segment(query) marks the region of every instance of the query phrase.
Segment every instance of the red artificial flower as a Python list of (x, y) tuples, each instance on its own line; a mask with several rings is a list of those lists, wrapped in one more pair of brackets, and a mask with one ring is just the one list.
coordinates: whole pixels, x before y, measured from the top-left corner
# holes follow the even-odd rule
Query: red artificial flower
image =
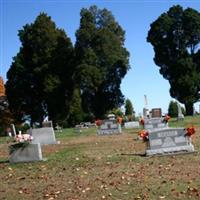
[(140, 131), (139, 135), (143, 140), (144, 141), (148, 141), (148, 137), (149, 133), (147, 131), (143, 130), (141, 131)]
[(120, 117), (117, 118), (117, 123), (120, 124), (122, 124), (122, 120), (124, 120)]
[(168, 115), (165, 116), (165, 121), (168, 122), (169, 121), (171, 117)]
[(99, 119), (95, 121), (95, 123), (98, 127), (99, 126), (102, 124), (102, 120), (99, 120)]
[(194, 127), (189, 127), (185, 130), (187, 131), (186, 135), (190, 137), (194, 134), (196, 133), (194, 132), (196, 132)]
[(143, 125), (144, 125), (144, 121), (143, 117), (140, 121), (140, 124)]

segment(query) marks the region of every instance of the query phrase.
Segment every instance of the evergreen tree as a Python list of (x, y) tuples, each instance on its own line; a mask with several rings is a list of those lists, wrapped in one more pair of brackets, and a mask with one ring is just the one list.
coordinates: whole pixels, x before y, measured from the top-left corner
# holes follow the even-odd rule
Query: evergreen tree
[(42, 122), (44, 115), (49, 115), (50, 119), (57, 120), (59, 113), (65, 110), (65, 104), (68, 99), (66, 99), (70, 94), (70, 90), (73, 90), (70, 79), (72, 79), (71, 66), (71, 58), (73, 54), (73, 50), (72, 45), (63, 30), (58, 29), (50, 17), (43, 13), (41, 13), (33, 23), (25, 25), (22, 30), (19, 31), (19, 37), (22, 44), (18, 54), (14, 57), (12, 65), (7, 74), (8, 80), (6, 86), (7, 90), (7, 94), (11, 109), (17, 114), (19, 119), (25, 115), (29, 115), (32, 123), (35, 122)]
[(170, 101), (168, 109), (168, 113), (170, 117), (177, 117), (178, 115), (178, 105), (176, 104), (179, 104), (175, 101)]
[(126, 99), (125, 106), (125, 115), (128, 116), (130, 115), (131, 117), (133, 114), (133, 110), (134, 112), (132, 102), (128, 99)]
[(95, 6), (93, 6), (88, 9), (81, 9), (81, 15), (80, 26), (76, 33), (77, 40), (75, 45), (76, 63), (76, 80), (78, 83), (81, 91), (82, 105), (85, 113), (98, 117), (102, 117), (106, 112), (122, 105), (124, 101), (124, 98), (121, 92), (120, 87), (121, 81), (129, 68), (129, 60), (128, 62), (129, 55), (128, 51), (124, 48), (125, 33), (121, 27), (116, 21), (110, 11), (106, 9), (99, 9)]
[(185, 105), (187, 115), (193, 115), (193, 104), (199, 100), (200, 80), (200, 64), (199, 60), (200, 56), (200, 50), (198, 50), (198, 46), (200, 43), (200, 13), (194, 9), (188, 8), (184, 10), (181, 6), (177, 5), (170, 8), (168, 12), (161, 14), (159, 18), (151, 24), (151, 27), (148, 33), (147, 41), (153, 45), (155, 53), (154, 61), (160, 68), (160, 72), (165, 79), (169, 80), (170, 86), (170, 95)]
[(83, 120), (84, 116), (84, 113), (82, 109), (81, 99), (80, 94), (80, 90), (77, 88), (75, 88), (73, 92), (72, 99), (70, 106), (69, 113), (69, 118), (68, 122), (70, 126), (73, 126), (79, 123)]

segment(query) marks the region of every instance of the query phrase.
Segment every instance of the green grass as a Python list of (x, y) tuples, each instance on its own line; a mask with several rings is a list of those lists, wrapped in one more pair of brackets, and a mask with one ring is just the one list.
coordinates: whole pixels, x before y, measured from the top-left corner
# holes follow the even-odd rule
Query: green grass
[(91, 135), (95, 135), (96, 133), (96, 128), (88, 128), (88, 129), (86, 128), (81, 130), (81, 132), (79, 132), (73, 128), (66, 128), (62, 130), (62, 132), (55, 131), (56, 135), (56, 138), (60, 139), (61, 138), (77, 137), (83, 137)]
[(195, 115), (197, 116), (192, 117), (194, 116), (187, 116), (183, 119), (185, 120), (179, 120), (178, 122), (176, 118), (174, 118), (170, 119), (169, 124), (170, 127), (182, 127), (193, 126), (191, 125), (196, 126), (200, 126), (200, 115)]
[[(42, 147), (43, 157), (47, 158), (46, 162), (26, 163), (14, 164), (6, 163), (7, 157), (6, 150), (8, 146), (6, 137), (0, 137), (0, 199), (16, 200), (20, 199), (27, 200), (43, 199), (90, 200), (99, 200), (103, 199), (110, 200), (120, 200), (118, 199), (129, 200), (139, 199), (148, 200), (158, 200), (162, 198), (169, 200), (185, 200), (189, 199), (196, 200), (200, 198), (200, 154), (196, 154), (156, 157), (143, 157), (139, 154), (145, 151), (145, 144), (138, 140), (134, 140), (140, 129), (135, 129), (123, 130), (123, 134), (119, 135), (105, 136), (97, 136), (95, 127), (92, 129), (84, 129), (82, 133), (75, 132), (74, 129), (64, 129), (63, 132), (56, 132), (56, 138), (61, 141), (61, 145), (48, 145)], [(184, 122), (177, 122), (174, 118), (170, 122), (170, 126), (177, 127), (182, 126), (186, 127), (192, 124), (197, 128), (197, 132), (194, 138), (195, 149), (200, 151), (200, 138), (199, 134), (200, 128), (200, 116), (194, 117), (185, 117)]]

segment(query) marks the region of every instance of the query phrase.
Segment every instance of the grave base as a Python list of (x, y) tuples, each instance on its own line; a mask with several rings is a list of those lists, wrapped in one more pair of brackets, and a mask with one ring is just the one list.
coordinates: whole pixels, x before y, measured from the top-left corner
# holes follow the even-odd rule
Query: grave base
[(146, 156), (159, 155), (170, 155), (180, 153), (195, 152), (194, 147), (191, 143), (190, 145), (184, 146), (175, 147), (165, 148), (152, 150), (148, 150), (147, 148), (146, 152)]

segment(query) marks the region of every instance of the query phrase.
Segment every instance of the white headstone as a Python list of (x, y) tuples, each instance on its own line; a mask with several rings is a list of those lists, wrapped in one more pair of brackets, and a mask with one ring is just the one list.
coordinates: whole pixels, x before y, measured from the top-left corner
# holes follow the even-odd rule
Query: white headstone
[(15, 125), (13, 124), (11, 124), (12, 132), (13, 130), (14, 137), (16, 137), (16, 132)]
[(177, 103), (178, 111), (178, 120), (183, 120), (184, 119), (184, 115), (183, 115), (181, 107), (179, 103)]

